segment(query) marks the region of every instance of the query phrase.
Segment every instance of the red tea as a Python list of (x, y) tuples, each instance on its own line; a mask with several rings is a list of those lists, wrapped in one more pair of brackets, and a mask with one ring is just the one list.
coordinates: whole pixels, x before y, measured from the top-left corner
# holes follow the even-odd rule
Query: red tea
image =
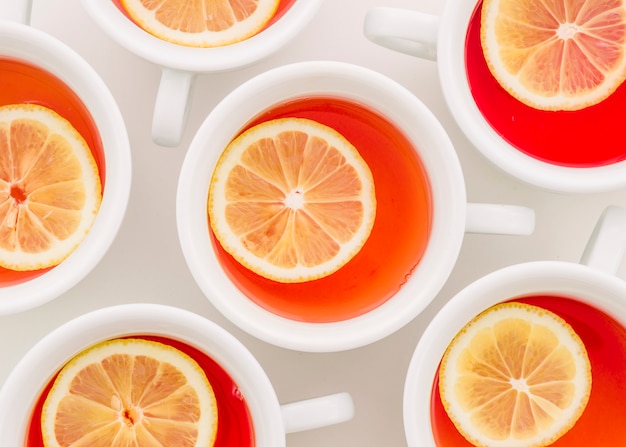
[[(566, 320), (583, 341), (587, 350), (592, 370), (592, 386), (590, 398), (584, 412), (573, 428), (550, 446), (557, 447), (618, 446), (626, 444), (626, 414), (621, 397), (626, 389), (626, 329), (618, 322), (603, 312), (579, 301), (568, 298), (551, 296), (533, 296), (515, 300), (548, 309)], [(443, 447), (468, 447), (472, 446), (457, 430), (447, 415), (439, 397), (439, 390), (437, 380), (432, 391), (431, 411), (432, 429), (437, 445)]]
[(309, 118), (335, 129), (353, 144), (370, 167), (375, 183), (377, 206), (375, 222), (371, 234), (359, 253), (340, 269), (327, 277), (303, 283), (279, 283), (257, 275), (243, 266), (223, 250), (213, 236), (213, 242), (218, 257), (228, 275), (241, 291), (260, 306), (276, 314), (295, 320), (311, 322), (330, 322), (356, 317), (384, 303), (402, 287), (420, 260), (426, 248), (431, 224), (431, 200), (427, 175), (413, 146), (406, 136), (383, 116), (360, 104), (342, 99), (329, 97), (310, 97), (293, 100), (273, 107), (258, 116), (249, 126), (265, 121), (286, 117)]
[[(290, 7), (294, 4), (296, 0), (280, 0), (278, 7), (275, 14), (263, 29), (265, 29), (270, 26), (283, 16)], [(127, 17), (134, 22), (134, 21), (129, 15), (125, 8), (121, 5), (121, 0), (112, 0), (113, 4)]]
[[(76, 93), (59, 78), (45, 70), (26, 62), (5, 58), (0, 58), (0, 105), (31, 103), (41, 105), (50, 108), (69, 121), (85, 140), (90, 148), (98, 166), (101, 182), (104, 188), (105, 169), (104, 154), (100, 137), (96, 126), (88, 110)], [(6, 269), (0, 267), (0, 287), (17, 284), (41, 275), (51, 269), (25, 272), (18, 272)]]
[[(218, 411), (218, 428), (214, 447), (251, 447), (255, 446), (253, 423), (244, 397), (228, 373), (216, 362), (204, 353), (185, 343), (167, 338), (152, 336), (142, 336), (142, 338), (167, 344), (189, 355), (198, 363), (205, 373), (213, 389), (216, 399)], [(42, 407), (48, 392), (54, 382), (53, 378), (40, 397), (33, 411), (29, 425), (27, 439), (25, 447), (43, 447), (41, 428), (40, 424)]]
[(626, 151), (624, 147), (623, 112), (626, 105), (626, 85), (622, 84), (610, 97), (598, 104), (578, 111), (541, 111), (525, 105), (513, 97), (500, 86), (489, 70), (484, 58), (480, 41), (481, 3), (480, 1), (470, 21), (466, 41), (466, 65), (468, 80), (473, 97), (484, 117), (494, 130), (513, 146), (528, 155), (543, 161), (557, 165), (576, 167), (595, 167), (618, 162), (626, 159)]

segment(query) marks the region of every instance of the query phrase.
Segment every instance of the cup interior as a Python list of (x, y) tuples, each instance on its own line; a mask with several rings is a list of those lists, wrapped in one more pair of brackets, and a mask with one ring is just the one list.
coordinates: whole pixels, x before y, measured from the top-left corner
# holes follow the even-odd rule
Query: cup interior
[(285, 442), (285, 433), (280, 413), (280, 407), (272, 386), (264, 371), (249, 351), (229, 333), (214, 323), (192, 312), (164, 305), (144, 304), (126, 304), (96, 310), (73, 319), (48, 334), (29, 350), (10, 374), (0, 392), (0, 436), (6, 446), (23, 446), (28, 422), (34, 406), (45, 386), (59, 369), (75, 355), (92, 345), (108, 339), (136, 335), (146, 335), (163, 336), (186, 343), (205, 353), (219, 364), (232, 378), (245, 398), (253, 421), (256, 446), (282, 446)]
[(265, 58), (285, 45), (303, 29), (315, 15), (323, 0), (293, 0), (284, 12), (274, 23), (260, 33), (244, 41), (222, 47), (208, 48), (193, 48), (169, 43), (151, 35), (132, 22), (113, 0), (82, 0), (83, 6), (94, 21), (112, 38), (120, 45), (139, 56), (161, 66), (197, 73), (219, 72), (242, 68)]
[(451, 299), (435, 316), (418, 342), (407, 372), (403, 402), (403, 413), (405, 432), (409, 446), (437, 447), (432, 428), (431, 407), (433, 386), (440, 362), (449, 344), (459, 331), (477, 315), (490, 307), (499, 303), (519, 298), (535, 296), (556, 296), (574, 299), (601, 311), (626, 327), (626, 303), (624, 299), (626, 287), (623, 281), (612, 275), (579, 264), (555, 261), (538, 261), (506, 267), (481, 278), (468, 286)]
[(599, 166), (587, 166), (583, 167), (554, 164), (529, 155), (508, 143), (499, 131), (494, 129), (484, 117), (475, 102), (467, 76), (465, 54), (467, 30), (474, 12), (481, 2), (474, 0), (453, 0), (446, 4), (441, 18), (437, 49), (438, 70), (443, 94), (450, 111), (461, 129), (477, 150), (495, 165), (514, 177), (533, 185), (550, 190), (569, 193), (589, 193), (602, 192), (626, 186), (626, 160)]
[[(177, 218), (180, 242), (188, 265), (196, 281), (207, 297), (223, 314), (249, 333), (276, 345), (305, 351), (331, 351), (347, 349), (366, 344), (390, 334), (415, 317), (434, 297), (444, 283), (456, 260), (464, 232), (466, 203), (463, 175), (452, 145), (444, 130), (429, 110), (408, 91), (386, 77), (361, 67), (343, 63), (314, 61), (283, 66), (260, 75), (231, 92), (208, 116), (192, 141), (181, 170), (177, 199)], [(431, 236), (421, 261), (401, 289), (382, 305), (356, 318), (320, 324), (291, 320), (267, 311), (251, 301), (231, 282), (215, 254), (206, 215), (206, 204), (211, 175), (221, 151), (250, 120), (269, 107), (293, 99), (312, 95), (338, 97), (358, 102), (388, 118), (409, 138), (418, 150), (430, 183), (432, 210)]]
[(98, 215), (87, 236), (76, 250), (63, 262), (41, 275), (27, 281), (0, 288), (0, 314), (16, 313), (38, 306), (58, 296), (71, 288), (92, 270), (104, 255), (113, 241), (121, 224), (127, 205), (130, 188), (131, 166), (130, 149), (124, 121), (111, 93), (96, 72), (76, 53), (60, 41), (42, 32), (24, 25), (6, 22), (0, 26), (0, 57), (22, 61), (38, 67), (55, 75), (75, 93), (86, 107), (93, 120), (103, 147), (103, 196)]

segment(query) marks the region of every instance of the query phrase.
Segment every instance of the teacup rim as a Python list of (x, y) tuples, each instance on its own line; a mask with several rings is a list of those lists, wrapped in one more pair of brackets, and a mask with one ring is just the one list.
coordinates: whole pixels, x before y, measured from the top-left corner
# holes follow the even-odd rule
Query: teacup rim
[[(450, 299), (434, 316), (417, 342), (406, 373), (403, 395), (403, 420), (406, 439), (410, 447), (438, 447), (432, 434), (430, 409), (433, 383), (441, 359), (448, 345), (461, 328), (481, 312), (496, 304), (520, 297), (540, 294), (561, 296), (579, 300), (592, 306), (610, 315), (626, 327), (626, 281), (612, 274), (577, 262), (547, 260), (545, 261), (530, 261), (501, 268), (485, 275), (469, 284)], [(499, 290), (511, 290), (512, 287), (520, 291), (516, 293), (504, 293)], [(531, 284), (529, 280), (536, 280), (537, 284)], [(597, 290), (603, 290), (601, 296)]]
[(257, 62), (283, 47), (311, 21), (324, 0), (296, 0), (278, 20), (260, 33), (245, 40), (228, 46), (211, 48), (196, 48), (179, 45), (164, 41), (146, 32), (134, 24), (109, 0), (81, 0), (83, 6), (92, 19), (114, 40), (123, 47), (146, 60), (165, 68), (175, 69), (195, 73), (218, 73), (246, 67)]
[(528, 155), (506, 143), (484, 118), (473, 100), (467, 79), (464, 62), (465, 35), (470, 19), (479, 0), (452, 0), (447, 2), (440, 17), (440, 21), (437, 45), (437, 65), (443, 94), (448, 107), (456, 122), (479, 153), (496, 166), (513, 177), (543, 189), (565, 193), (598, 193), (610, 191), (626, 186), (626, 160), (620, 162), (594, 167), (572, 167), (548, 163)]
[[(5, 48), (12, 47), (3, 56), (34, 64), (52, 73), (64, 82), (78, 95), (89, 111), (97, 126), (102, 143), (105, 160), (105, 170), (103, 196), (97, 217), (85, 239), (68, 258), (48, 272), (22, 283), (0, 287), (0, 315), (14, 314), (35, 308), (57, 298), (81, 281), (101, 260), (115, 239), (125, 215), (130, 194), (132, 167), (130, 144), (125, 123), (115, 99), (102, 78), (88, 62), (74, 50), (58, 39), (42, 31), (24, 24), (2, 21), (0, 25), (0, 34)], [(29, 48), (28, 58), (18, 53), (22, 51), (15, 42), (22, 43)], [(57, 69), (59, 65), (74, 67), (70, 75)], [(102, 127), (110, 131), (103, 134)]]
[(219, 363), (241, 389), (252, 415), (257, 443), (264, 446), (279, 446), (285, 444), (285, 432), (279, 402), (273, 386), (262, 367), (250, 351), (233, 335), (216, 323), (192, 311), (170, 305), (147, 303), (127, 303), (92, 310), (65, 322), (48, 333), (26, 352), (11, 371), (0, 390), (0, 432), (4, 443), (8, 440), (22, 441), (8, 445), (15, 447), (24, 445), (23, 440), (32, 409), (48, 381), (72, 357), (94, 344), (105, 340), (136, 335), (163, 336), (186, 343), (206, 353)]
[[(389, 335), (405, 325), (419, 314), (435, 297), (455, 264), (463, 238), (467, 203), (464, 180), (459, 160), (447, 134), (433, 113), (407, 89), (384, 75), (367, 68), (346, 62), (326, 61), (308, 61), (289, 64), (271, 69), (252, 78), (235, 89), (216, 106), (199, 128), (189, 147), (181, 170), (177, 195), (177, 223), (180, 243), (188, 266), (195, 280), (206, 296), (218, 310), (243, 330), (269, 343), (289, 349), (317, 352), (327, 352), (351, 349), (371, 343)], [(206, 195), (201, 195), (196, 189), (207, 191), (210, 174), (217, 159), (217, 154), (207, 155), (204, 146), (206, 140), (223, 148), (239, 129), (263, 109), (292, 98), (275, 92), (289, 83), (305, 78), (312, 81), (297, 96), (325, 91), (320, 85), (333, 76), (340, 77), (344, 88), (357, 89), (354, 79), (359, 79), (360, 85), (377, 86), (379, 94), (384, 85), (385, 101), (392, 97), (395, 108), (387, 105), (383, 112), (396, 119), (400, 113), (398, 107), (412, 112), (404, 114), (399, 127), (407, 130), (405, 122), (420, 113), (419, 128), (427, 128), (438, 142), (438, 149), (428, 156), (441, 165), (435, 179), (429, 174), (432, 190), (433, 213), (432, 236), (422, 262), (396, 296), (368, 313), (349, 320), (325, 323), (310, 323), (290, 320), (267, 311), (244, 296), (230, 281), (219, 265), (210, 242), (208, 223), (206, 217)], [(256, 102), (270, 101), (254, 111), (240, 112), (248, 97), (254, 97)], [(227, 124), (228, 130), (216, 117), (242, 115), (235, 124)], [(217, 272), (210, 277), (206, 274), (207, 266), (214, 266)], [(381, 111), (373, 98), (365, 105)], [(350, 94), (343, 89), (338, 95), (349, 98)], [(420, 277), (420, 288), (415, 287), (416, 277)], [(346, 88), (345, 79), (350, 79), (353, 84)], [(433, 239), (437, 241), (441, 250), (434, 247)], [(206, 172), (199, 174), (199, 166), (203, 166)], [(444, 206), (439, 194), (448, 200)]]

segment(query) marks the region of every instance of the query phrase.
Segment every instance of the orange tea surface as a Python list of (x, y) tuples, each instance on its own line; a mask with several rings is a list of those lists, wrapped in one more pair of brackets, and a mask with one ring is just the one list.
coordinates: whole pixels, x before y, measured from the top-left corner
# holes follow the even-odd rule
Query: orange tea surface
[(579, 110), (555, 111), (538, 109), (525, 105), (502, 88), (491, 73), (487, 65), (480, 42), (482, 2), (479, 1), (468, 27), (465, 52), (467, 76), (472, 95), (484, 118), (499, 135), (514, 147), (530, 156), (545, 162), (557, 165), (583, 168), (602, 166), (623, 161), (626, 157), (626, 151), (623, 144), (623, 113), (626, 102), (626, 83), (622, 84), (612, 95), (598, 104)]
[[(287, 11), (295, 2), (297, 0), (280, 0), (278, 7), (275, 13), (268, 23), (267, 23), (265, 28), (269, 27), (283, 16)], [(112, 0), (113, 4), (126, 16), (130, 18), (128, 13), (122, 5), (120, 0)]]
[[(105, 169), (104, 154), (100, 137), (95, 124), (86, 107), (78, 96), (60, 79), (54, 75), (31, 64), (14, 59), (0, 58), (0, 105), (31, 103), (40, 105), (50, 108), (69, 121), (72, 125), (83, 137), (91, 150), (97, 164), (101, 182), (104, 188)], [(40, 275), (49, 269), (25, 272), (18, 272), (6, 269), (0, 267), (0, 287), (17, 284)]]
[[(585, 345), (591, 365), (592, 382), (591, 393), (587, 405), (580, 418), (571, 429), (550, 446), (561, 447), (614, 446), (626, 445), (626, 415), (623, 410), (623, 401), (620, 397), (626, 388), (626, 330), (622, 325), (606, 314), (590, 306), (569, 298), (548, 296), (533, 296), (514, 300), (548, 309), (562, 318), (574, 329)], [(437, 447), (469, 447), (473, 446), (457, 430), (447, 415), (439, 396), (439, 386), (437, 380), (433, 387), (431, 409), (432, 428)]]
[[(142, 338), (155, 341), (169, 345), (191, 356), (199, 365), (206, 375), (213, 389), (217, 403), (218, 415), (218, 427), (214, 447), (254, 447), (255, 443), (253, 425), (246, 401), (236, 384), (227, 372), (216, 362), (204, 353), (189, 345), (172, 339), (154, 336), (139, 336), (133, 338)], [(27, 441), (24, 447), (43, 447), (40, 423), (42, 407), (48, 392), (54, 381), (54, 376), (38, 400), (35, 407), (29, 424)]]
[(431, 199), (427, 175), (411, 142), (386, 118), (364, 106), (338, 98), (324, 97), (311, 97), (291, 101), (274, 107), (259, 115), (249, 126), (273, 119), (288, 117), (308, 118), (335, 129), (354, 145), (371, 170), (375, 185), (377, 208), (374, 224), (369, 237), (359, 252), (343, 267), (327, 277), (302, 283), (278, 283), (251, 272), (223, 250), (214, 237), (213, 242), (219, 259), (230, 278), (250, 299), (267, 310), (290, 319), (312, 322), (330, 322), (356, 317), (382, 304), (397, 292), (407, 280), (423, 255), (428, 241), (431, 222)]

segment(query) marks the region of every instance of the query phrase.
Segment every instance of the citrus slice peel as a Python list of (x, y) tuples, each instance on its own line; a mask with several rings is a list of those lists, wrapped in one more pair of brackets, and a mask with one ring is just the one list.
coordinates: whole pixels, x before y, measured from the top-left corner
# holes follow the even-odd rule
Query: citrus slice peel
[(51, 109), (33, 104), (17, 104), (0, 107), (0, 267), (18, 271), (35, 270), (57, 265), (71, 254), (85, 237), (94, 222), (102, 200), (102, 189), (97, 164), (86, 142), (70, 123)]
[(339, 269), (358, 253), (369, 236), (375, 220), (376, 202), (373, 177), (367, 164), (353, 145), (334, 129), (312, 120), (299, 118), (283, 118), (262, 123), (249, 129), (233, 140), (224, 151), (218, 161), (211, 180), (207, 207), (212, 230), (223, 248), (242, 264), (261, 276), (280, 282), (302, 282), (324, 277)]
[(448, 415), (461, 434), (474, 445), (493, 447), (536, 447), (549, 445), (566, 433), (577, 421), (586, 407), (591, 391), (591, 366), (584, 344), (568, 323), (555, 314), (545, 309), (518, 302), (510, 302), (494, 306), (477, 316), (460, 331), (450, 344), (441, 362), (439, 379), (441, 400)]
[(523, 103), (531, 107), (543, 110), (579, 110), (597, 104), (611, 95), (626, 80), (626, 3), (622, 0), (586, 0), (575, 2), (560, 0), (484, 0), (482, 5), (481, 40), (484, 55), (490, 70), (502, 87)]
[(90, 347), (73, 358), (62, 368), (54, 382), (43, 405), (41, 422), (44, 447), (62, 447), (144, 445), (154, 447), (178, 445), (182, 447), (211, 447), (214, 443), (217, 430), (217, 405), (212, 388), (200, 366), (184, 352), (163, 343), (136, 338), (106, 340)]
[(193, 47), (215, 47), (233, 44), (247, 39), (258, 33), (265, 27), (275, 14), (279, 4), (280, 0), (161, 0), (121, 0), (122, 5), (134, 21), (142, 28), (156, 37), (175, 44)]

